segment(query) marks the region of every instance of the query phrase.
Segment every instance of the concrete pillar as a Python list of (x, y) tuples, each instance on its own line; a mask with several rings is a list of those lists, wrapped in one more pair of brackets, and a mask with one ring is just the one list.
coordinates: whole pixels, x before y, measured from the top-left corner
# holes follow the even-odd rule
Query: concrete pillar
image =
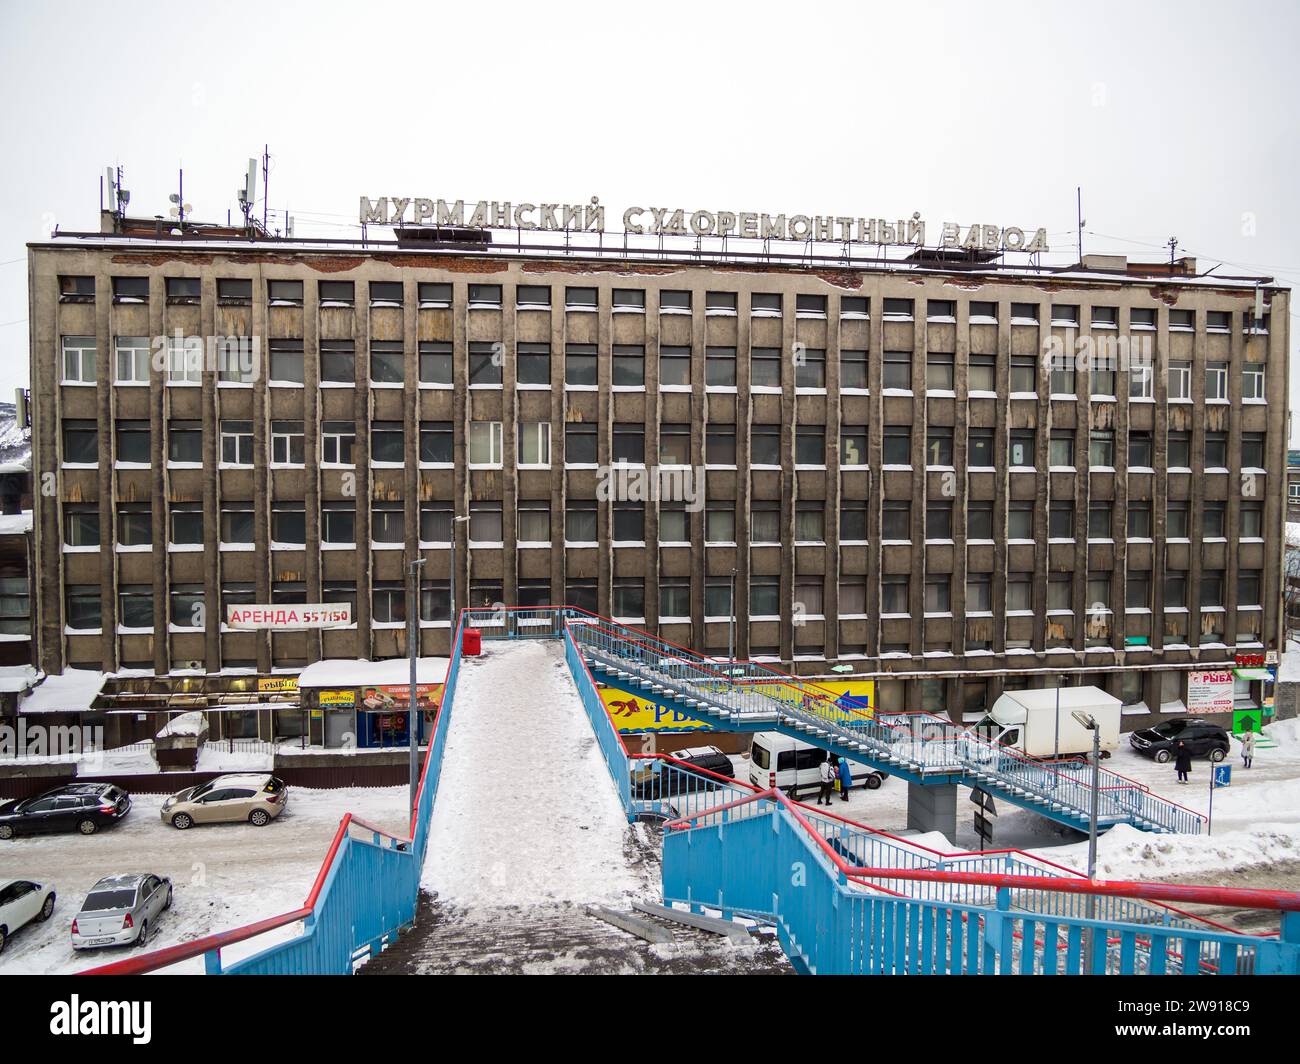
[(924, 785), (908, 783), (907, 826), (909, 830), (924, 832), (938, 831), (951, 841), (955, 839), (956, 829), (956, 808), (957, 788), (956, 784), (940, 785)]

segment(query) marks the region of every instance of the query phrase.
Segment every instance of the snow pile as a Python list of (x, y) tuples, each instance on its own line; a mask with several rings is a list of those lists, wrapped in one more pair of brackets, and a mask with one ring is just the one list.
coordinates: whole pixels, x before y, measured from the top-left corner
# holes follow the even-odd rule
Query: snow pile
[(1265, 727), (1262, 734), (1275, 743), (1277, 748), (1274, 756), (1285, 757), (1300, 757), (1300, 718), (1293, 718), (1288, 720), (1275, 722)]
[(206, 728), (203, 711), (191, 711), (180, 715), (169, 721), (157, 734), (156, 738), (164, 738), (184, 736), (197, 736)]
[(625, 852), (626, 818), (563, 657), (563, 643), (547, 641), (487, 644), (485, 658), (463, 658), (432, 821), (423, 885), (443, 899), (469, 908), (519, 906), (566, 902), (618, 904), (637, 891), (640, 882)]
[(21, 713), (50, 712), (86, 712), (100, 692), (107, 678), (105, 673), (86, 670), (68, 669), (61, 674), (48, 676), (21, 698), (19, 708)]
[(25, 510), (15, 514), (0, 514), (0, 535), (24, 535), (30, 533), (33, 527), (33, 511)]
[[(300, 688), (341, 687), (357, 687), (369, 685), (408, 685), (410, 681), (409, 659), (398, 658), (375, 661), (360, 659), (328, 659), (312, 663), (302, 670), (298, 679)], [(439, 684), (445, 682), (449, 659), (444, 657), (422, 657), (417, 660), (417, 684)]]

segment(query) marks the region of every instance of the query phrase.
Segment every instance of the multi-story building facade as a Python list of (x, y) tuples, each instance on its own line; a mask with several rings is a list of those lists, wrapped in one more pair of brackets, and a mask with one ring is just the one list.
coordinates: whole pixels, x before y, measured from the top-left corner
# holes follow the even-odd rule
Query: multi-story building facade
[[(404, 582), (411, 558), (423, 557), (421, 652), (446, 653), (451, 579), (457, 605), (569, 603), (630, 621), (707, 653), (767, 659), (816, 676), (837, 665), (875, 679), (879, 703), (970, 714), (1009, 687), (1088, 682), (1106, 687), (1139, 713), (1183, 700), (1188, 670), (1280, 648), (1289, 292), (1264, 281), (1195, 276), (1194, 263), (1140, 267), (1110, 258), (1055, 272), (935, 260), (848, 265), (676, 260), (650, 255), (250, 239), (220, 231), (172, 236), (126, 232), (61, 236), (30, 247), (32, 404), (37, 497), (39, 659), (43, 668), (152, 669), (156, 674), (290, 671), (322, 658), (381, 658), (406, 654)], [(226, 604), (349, 601), (356, 622), (350, 629), (267, 633), (225, 629)], [(249, 337), (257, 359), (189, 358), (184, 338)], [(656, 468), (678, 497), (646, 498), (629, 472)], [(1097, 359), (1098, 351), (1151, 351), (1151, 363)]]

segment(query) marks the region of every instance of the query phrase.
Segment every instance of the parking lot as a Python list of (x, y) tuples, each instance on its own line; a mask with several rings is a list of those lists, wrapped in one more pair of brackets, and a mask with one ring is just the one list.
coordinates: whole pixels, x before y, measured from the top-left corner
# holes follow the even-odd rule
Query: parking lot
[[(178, 832), (159, 819), (164, 795), (132, 795), (133, 809), (120, 824), (88, 837), (72, 834), (23, 837), (0, 843), (0, 877), (54, 883), (58, 898), (52, 919), (17, 931), (0, 956), (0, 974), (73, 972), (133, 955), (130, 947), (74, 953), (69, 943), (71, 922), (90, 888), (103, 876), (130, 872), (153, 873), (172, 878), (175, 902), (151, 934), (150, 950), (172, 945), (295, 909), (303, 903), (343, 814), (349, 811), (383, 828), (405, 833), (408, 790), (404, 787), (354, 788), (326, 791), (291, 788), (289, 806), (280, 817), (260, 829), (244, 823), (205, 825)], [(276, 940), (265, 935), (254, 943), (232, 947), (226, 956), (248, 955)], [(203, 961), (195, 959), (174, 970), (201, 971)], [(292, 926), (273, 933), (283, 938), (295, 933)]]

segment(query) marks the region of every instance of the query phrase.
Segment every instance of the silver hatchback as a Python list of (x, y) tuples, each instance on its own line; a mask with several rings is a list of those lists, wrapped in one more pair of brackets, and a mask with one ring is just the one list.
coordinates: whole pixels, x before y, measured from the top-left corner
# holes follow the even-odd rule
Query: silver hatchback
[(77, 950), (124, 944), (145, 944), (161, 913), (170, 908), (172, 901), (172, 883), (169, 877), (139, 873), (112, 876), (101, 879), (90, 891), (73, 921), (71, 928), (71, 945)]

